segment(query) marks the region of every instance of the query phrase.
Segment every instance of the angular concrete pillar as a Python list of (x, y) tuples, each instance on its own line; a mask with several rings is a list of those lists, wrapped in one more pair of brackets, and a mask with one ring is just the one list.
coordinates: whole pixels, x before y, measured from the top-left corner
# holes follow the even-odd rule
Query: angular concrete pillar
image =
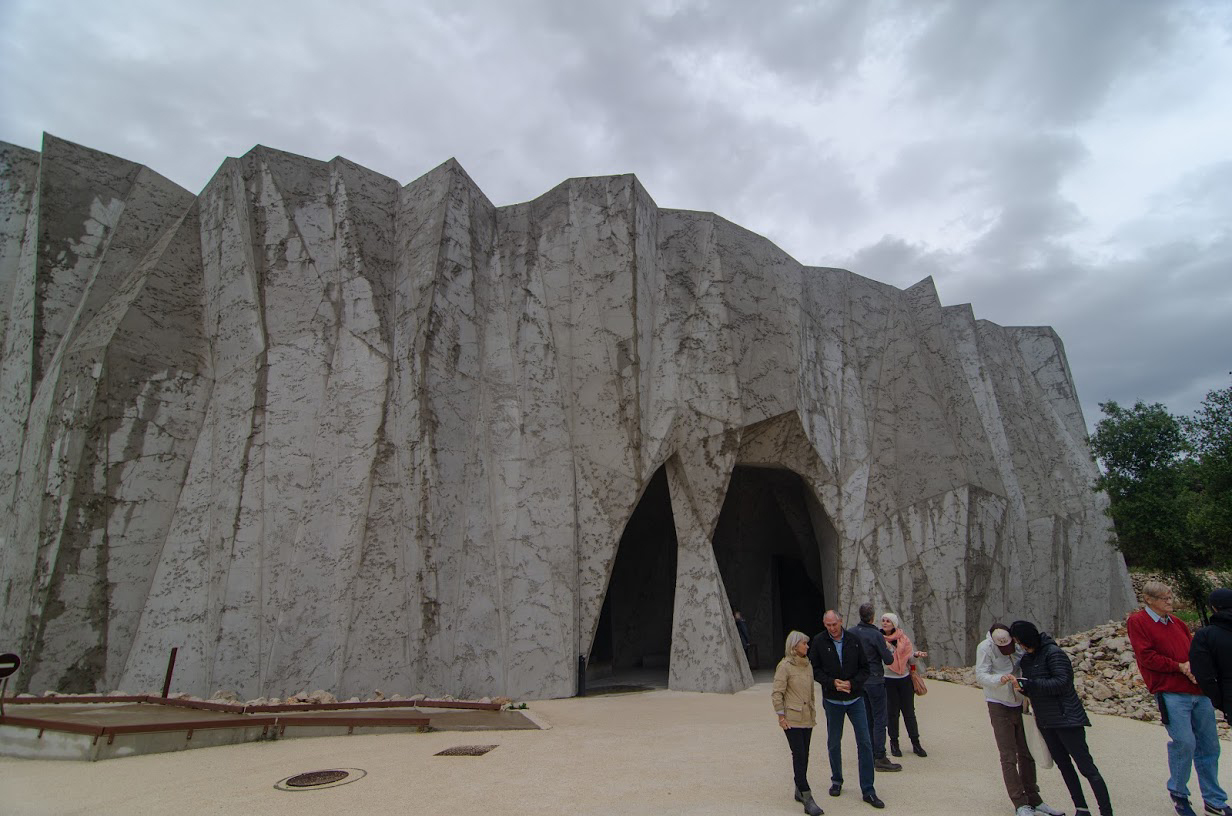
[(691, 450), (675, 455), (665, 463), (678, 546), (672, 641), (669, 671), (669, 688), (676, 690), (717, 692), (735, 692), (751, 686), (753, 681), (735, 626), (729, 602), (714, 554), (712, 539), (738, 448), (738, 432), (709, 437)]

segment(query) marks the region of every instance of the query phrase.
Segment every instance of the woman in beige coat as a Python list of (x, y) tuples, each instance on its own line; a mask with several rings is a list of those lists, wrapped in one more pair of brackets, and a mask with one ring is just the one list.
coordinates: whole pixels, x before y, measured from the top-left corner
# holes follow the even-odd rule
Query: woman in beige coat
[(792, 753), (795, 787), (794, 799), (804, 805), (804, 812), (812, 816), (818, 816), (824, 812), (815, 802), (806, 776), (812, 732), (816, 722), (814, 678), (808, 655), (809, 637), (798, 631), (793, 631), (787, 636), (785, 648), (786, 655), (779, 663), (775, 672), (772, 694), (772, 703), (778, 718), (778, 725), (784, 730)]

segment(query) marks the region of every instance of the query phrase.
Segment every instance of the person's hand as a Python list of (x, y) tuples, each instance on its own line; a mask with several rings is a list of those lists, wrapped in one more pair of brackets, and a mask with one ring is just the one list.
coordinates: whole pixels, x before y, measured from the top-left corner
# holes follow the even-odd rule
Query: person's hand
[(1192, 682), (1196, 682), (1195, 678), (1191, 670), (1190, 663), (1187, 661), (1179, 664), (1178, 665), (1179, 670)]
[(1005, 674), (1000, 677), (1000, 683), (1004, 684), (1013, 682), (1015, 678), (1012, 674)]
[(851, 682), (848, 680), (835, 680), (835, 687), (838, 692), (849, 693), (851, 690)]
[(789, 726), (788, 722), (785, 715), (778, 715), (778, 723), (781, 729), (788, 730)]
[(923, 659), (928, 657), (928, 651), (916, 651), (913, 656), (917, 658)]

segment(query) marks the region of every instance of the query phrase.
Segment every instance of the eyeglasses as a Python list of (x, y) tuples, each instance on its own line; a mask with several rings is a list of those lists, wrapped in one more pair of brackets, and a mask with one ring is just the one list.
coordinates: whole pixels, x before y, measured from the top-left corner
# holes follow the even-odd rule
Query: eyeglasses
[(1172, 602), (1174, 600), (1174, 596), (1171, 594), (1166, 595), (1156, 595), (1148, 596), (1156, 600), (1168, 602)]

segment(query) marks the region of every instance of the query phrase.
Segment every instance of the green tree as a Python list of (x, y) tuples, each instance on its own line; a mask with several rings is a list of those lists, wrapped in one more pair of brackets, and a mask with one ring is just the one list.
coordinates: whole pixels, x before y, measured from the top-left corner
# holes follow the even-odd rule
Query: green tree
[(1213, 566), (1225, 568), (1232, 564), (1232, 386), (1209, 392), (1193, 417), (1181, 419), (1193, 457), (1191, 473), (1190, 498), (1187, 510), (1189, 530), (1196, 544), (1209, 555)]
[(1130, 565), (1157, 569), (1175, 580), (1175, 589), (1201, 611), (1205, 623), (1205, 599), (1209, 589), (1200, 569), (1208, 565), (1210, 555), (1193, 541), (1189, 523), (1198, 504), (1193, 492), (1195, 463), (1188, 455), (1191, 448), (1182, 423), (1161, 404), (1148, 405), (1139, 401), (1129, 410), (1112, 401), (1099, 404), (1105, 419), (1100, 420), (1091, 439), (1092, 451), (1104, 469), (1094, 488), (1108, 493), (1117, 545)]

